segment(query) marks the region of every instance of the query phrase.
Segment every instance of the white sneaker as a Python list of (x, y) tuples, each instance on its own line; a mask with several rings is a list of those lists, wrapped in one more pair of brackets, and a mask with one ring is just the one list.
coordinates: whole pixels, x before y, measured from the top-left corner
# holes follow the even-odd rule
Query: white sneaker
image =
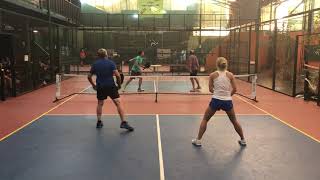
[(238, 142), (240, 146), (244, 146), (243, 147), (247, 145), (246, 141), (243, 139), (244, 140), (239, 140)]
[(192, 143), (193, 145), (197, 147), (201, 147), (202, 146), (201, 141), (202, 140), (194, 139), (193, 138)]

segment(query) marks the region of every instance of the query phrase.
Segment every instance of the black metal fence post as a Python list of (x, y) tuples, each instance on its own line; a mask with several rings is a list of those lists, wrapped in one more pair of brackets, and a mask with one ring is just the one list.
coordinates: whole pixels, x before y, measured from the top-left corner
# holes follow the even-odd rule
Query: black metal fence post
[(296, 86), (297, 80), (296, 82), (297, 78), (297, 70), (298, 58), (299, 42), (299, 37), (301, 36), (297, 35), (296, 37), (295, 46), (294, 64), (293, 73), (293, 87), (292, 96), (294, 96), (295, 98), (296, 94)]
[(11, 63), (11, 69), (10, 67), (12, 77), (11, 81), (12, 85), (12, 89), (11, 93), (13, 97), (16, 97), (17, 95), (17, 93), (16, 80), (17, 82), (16, 77), (16, 73), (15, 64), (15, 60), (12, 60)]
[(5, 85), (4, 74), (4, 70), (2, 67), (0, 70), (0, 85), (1, 83), (0, 90), (0, 97), (3, 102), (5, 99), (5, 91), (4, 93), (5, 89)]
[(317, 101), (317, 105), (320, 106), (320, 65), (319, 63), (318, 76), (318, 87), (317, 85), (318, 90)]
[(309, 79), (309, 72), (307, 69), (305, 72), (304, 87), (304, 100), (309, 100), (310, 99), (309, 86), (309, 85), (306, 79)]
[[(251, 51), (252, 53), (251, 49), (251, 45), (252, 37), (251, 38), (252, 31), (252, 27), (250, 24), (249, 29), (249, 38), (248, 42), (249, 40), (248, 47), (248, 68), (247, 73), (250, 74), (251, 72), (251, 68), (250, 70), (251, 66)], [(248, 80), (249, 82), (249, 77)]]

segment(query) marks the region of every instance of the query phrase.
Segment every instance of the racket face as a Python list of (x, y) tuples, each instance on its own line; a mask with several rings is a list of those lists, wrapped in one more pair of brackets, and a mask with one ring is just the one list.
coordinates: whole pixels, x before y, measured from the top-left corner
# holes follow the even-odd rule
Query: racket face
[(146, 62), (148, 63), (145, 63), (145, 68), (150, 68), (151, 66), (150, 62)]

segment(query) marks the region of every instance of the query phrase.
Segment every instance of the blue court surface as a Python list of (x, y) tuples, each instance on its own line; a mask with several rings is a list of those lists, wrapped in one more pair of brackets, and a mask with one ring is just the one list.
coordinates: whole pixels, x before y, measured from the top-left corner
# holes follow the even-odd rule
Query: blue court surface
[[(181, 79), (169, 80), (163, 80), (163, 79), (158, 81), (147, 79), (149, 80), (143, 80), (141, 88), (145, 90), (142, 93), (160, 93), (184, 94), (188, 94), (192, 88), (192, 84), (190, 80), (189, 79), (185, 79), (185, 77), (181, 77)], [(237, 81), (237, 82), (239, 89), (238, 88), (238, 93), (248, 97), (250, 99), (253, 92), (252, 91), (252, 83), (244, 81)], [(130, 93), (136, 94), (137, 93), (138, 85), (138, 81), (139, 80), (135, 79), (124, 89), (125, 81), (122, 85), (120, 92), (131, 94)], [(209, 91), (207, 77), (199, 77), (199, 82), (201, 87), (202, 88), (197, 90), (197, 93), (192, 93), (190, 94), (196, 94), (198, 93), (203, 94), (211, 94)], [(97, 92), (92, 88), (92, 87), (88, 87), (87, 89), (82, 92), (82, 93), (86, 93), (93, 94)], [(197, 85), (195, 82), (195, 86), (197, 87)]]
[(130, 133), (120, 129), (118, 116), (112, 115), (103, 116), (104, 127), (98, 131), (95, 127), (96, 116), (92, 115), (47, 115), (6, 139), (0, 143), (0, 180), (7, 180), (101, 180), (193, 180), (197, 179), (206, 180), (298, 180), (320, 180), (319, 166), (320, 160), (320, 144), (267, 115), (242, 115), (238, 116), (246, 135), (248, 144), (247, 148), (242, 148), (237, 144), (238, 137), (226, 115), (216, 115), (209, 124), (207, 132), (204, 137), (202, 148), (192, 147), (191, 140), (197, 133), (201, 117), (197, 115), (133, 115), (127, 116), (127, 120), (136, 128), (134, 132)]
[[(155, 89), (158, 92), (179, 93), (189, 93), (192, 88), (192, 85), (190, 81), (166, 81), (162, 80), (157, 83), (153, 81), (148, 80), (144, 80), (142, 84), (142, 89), (143, 87), (145, 93), (155, 93)], [(125, 92), (132, 93), (137, 92), (138, 86), (138, 82), (139, 81), (135, 80), (129, 84), (125, 90)], [(208, 89), (207, 85), (205, 85), (201, 84), (202, 88), (201, 92), (206, 93), (207, 93)], [(93, 88), (88, 88), (88, 89), (83, 92), (86, 93), (95, 93), (95, 89), (94, 91)], [(121, 89), (122, 91), (124, 87), (124, 83)]]

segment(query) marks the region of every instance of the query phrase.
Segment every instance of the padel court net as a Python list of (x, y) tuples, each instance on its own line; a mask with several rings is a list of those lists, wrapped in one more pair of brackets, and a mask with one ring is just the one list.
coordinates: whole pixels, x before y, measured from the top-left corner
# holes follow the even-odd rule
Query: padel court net
[[(155, 101), (157, 102), (159, 98), (159, 95), (171, 94), (182, 95), (213, 95), (209, 90), (208, 83), (209, 85), (209, 76), (142, 76), (138, 76), (143, 79), (141, 88), (142, 87), (143, 91), (141, 92), (138, 91), (138, 84), (139, 78), (136, 76), (125, 76), (121, 89), (119, 89), (119, 93), (123, 95), (132, 95), (155, 94)], [(56, 77), (56, 93), (55, 95), (56, 101), (61, 100), (76, 94), (91, 94), (95, 96), (96, 92), (91, 86), (87, 79), (87, 75), (67, 74), (57, 74)], [(257, 74), (248, 74), (244, 75), (235, 75), (237, 88), (237, 94), (243, 97), (256, 101), (257, 99), (256, 94), (257, 78)], [(199, 85), (199, 88), (195, 80), (195, 88), (194, 90), (190, 78), (194, 78), (198, 79)], [(130, 78), (136, 78), (126, 87), (124, 87), (126, 83)], [(95, 80), (95, 76), (93, 79)]]

